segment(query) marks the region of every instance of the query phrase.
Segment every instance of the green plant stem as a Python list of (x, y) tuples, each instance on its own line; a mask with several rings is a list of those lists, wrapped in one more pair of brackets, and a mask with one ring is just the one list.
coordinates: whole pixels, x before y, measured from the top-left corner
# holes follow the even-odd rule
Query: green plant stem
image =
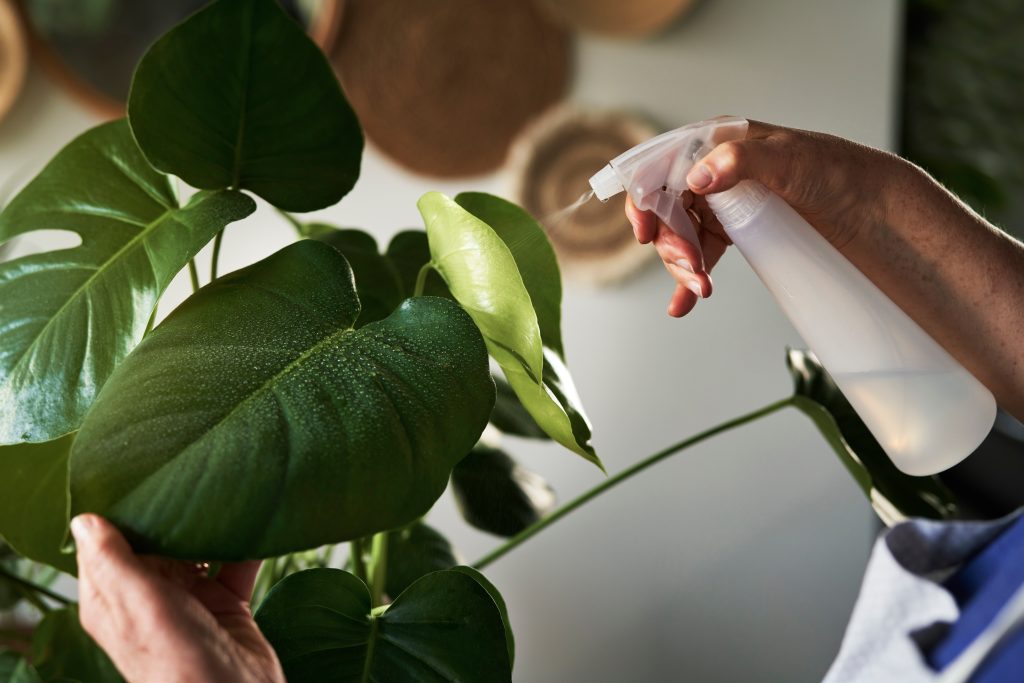
[(149, 334), (152, 330), (155, 324), (155, 320), (157, 313), (157, 309), (158, 308), (154, 307), (153, 311), (147, 323), (146, 330), (145, 328), (144, 336)]
[(23, 586), (18, 585), (16, 588), (21, 595), (23, 599), (36, 608), (40, 613), (45, 615), (51, 611), (49, 606), (44, 602), (40, 596), (31, 590)]
[(197, 267), (194, 259), (190, 259), (188, 265), (192, 289), (193, 293), (197, 291), (200, 287)]
[(433, 267), (433, 262), (428, 262), (422, 266), (418, 274), (414, 290), (413, 296), (416, 297), (422, 296), (426, 284), (426, 280), (430, 271)]
[(36, 584), (0, 566), (0, 580), (5, 580), (27, 590), (31, 591), (36, 594), (44, 596), (64, 605), (71, 605), (72, 601), (65, 597), (45, 587)]
[(670, 456), (697, 444), (711, 437), (769, 415), (793, 404), (793, 398), (789, 397), (772, 403), (762, 408), (719, 424), (655, 453), (607, 480), (557, 509), (549, 515), (530, 526), (476, 562), (472, 566), (480, 570), (486, 567), (541, 531), (601, 494)]
[(361, 538), (357, 538), (350, 542), (350, 551), (352, 563), (353, 573), (367, 584), (368, 582), (368, 577), (364, 554), (365, 554), (365, 540)]
[(382, 605), (385, 591), (387, 572), (387, 532), (381, 532), (374, 535), (372, 543), (372, 559), (371, 606), (376, 607)]
[(221, 229), (214, 238), (211, 260), (211, 264), (210, 283), (216, 280), (218, 276), (218, 269), (219, 257), (224, 234), (224, 229)]
[(275, 207), (276, 211), (293, 227), (300, 238), (308, 237), (308, 232), (304, 224), (300, 221), (291, 213)]

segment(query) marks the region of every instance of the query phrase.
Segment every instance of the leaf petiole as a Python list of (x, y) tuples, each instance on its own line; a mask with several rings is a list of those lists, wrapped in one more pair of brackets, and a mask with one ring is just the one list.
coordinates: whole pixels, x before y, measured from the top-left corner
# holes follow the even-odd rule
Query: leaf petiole
[(0, 566), (0, 579), (11, 583), (36, 595), (41, 595), (51, 599), (65, 606), (73, 604), (73, 601), (47, 588), (34, 583)]
[(422, 296), (425, 288), (427, 278), (431, 269), (434, 267), (433, 260), (423, 265), (418, 273), (413, 295), (415, 297)]
[(374, 535), (372, 543), (372, 568), (371, 591), (371, 606), (377, 607), (382, 605), (385, 592), (387, 573), (387, 560), (388, 532), (381, 532)]
[(194, 259), (190, 259), (188, 264), (191, 286), (194, 294), (200, 288), (200, 284), (198, 274), (197, 267)]
[(218, 276), (218, 269), (219, 257), (224, 234), (224, 229), (221, 229), (214, 238), (212, 252), (210, 282), (212, 282), (216, 280)]

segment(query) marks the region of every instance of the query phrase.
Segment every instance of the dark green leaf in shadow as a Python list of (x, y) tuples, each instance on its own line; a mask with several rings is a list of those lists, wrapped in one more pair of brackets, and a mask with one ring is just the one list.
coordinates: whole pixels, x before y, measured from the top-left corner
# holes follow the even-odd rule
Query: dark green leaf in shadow
[(956, 516), (957, 507), (953, 496), (937, 477), (913, 477), (898, 470), (816, 358), (808, 352), (791, 349), (787, 351), (787, 363), (794, 381), (794, 405), (811, 419), (865, 494), (883, 522), (891, 525), (908, 517), (951, 518)]
[(50, 681), (69, 679), (89, 683), (117, 683), (123, 681), (116, 668), (104, 652), (81, 627), (77, 608), (73, 606), (48, 613), (36, 629), (33, 640), (33, 662), (43, 680)]
[(359, 310), (351, 269), (338, 251), (316, 241), (302, 240), (249, 267), (223, 277), (191, 297), (150, 334), (108, 382), (84, 424), (72, 451), (71, 476), (72, 512), (99, 512), (119, 524), (141, 548), (177, 557), (230, 560), (274, 556), (334, 543), (405, 525), (423, 515), (442, 492), (453, 466), (470, 450), (485, 426), (495, 399), (485, 347), (471, 319), (454, 302), (429, 296), (408, 300), (386, 319), (353, 329)]
[(505, 683), (511, 681), (512, 660), (511, 632), (507, 630), (507, 620), (494, 596), (497, 591), (473, 569), (457, 568), (430, 573), (409, 586), (386, 610), (371, 611), (370, 596), (366, 587), (357, 577), (338, 569), (314, 569), (289, 576), (274, 588), (255, 614), (258, 625), (275, 649), (290, 683), (390, 681)]
[(355, 229), (332, 229), (322, 224), (314, 224), (317, 229), (313, 237), (330, 245), (343, 254), (348, 261), (354, 274), (357, 292), (361, 303), (361, 309), (356, 327), (385, 318), (406, 298), (397, 270), (387, 257), (379, 253), (376, 241), (370, 234)]
[[(398, 272), (401, 280), (405, 296), (413, 296), (417, 280), (421, 270), (431, 259), (427, 235), (423, 230), (405, 230), (396, 234), (389, 243), (386, 253)], [(430, 270), (426, 278), (423, 295), (453, 298), (444, 281), (436, 271)]]
[(76, 232), (83, 240), (80, 246), (23, 257), (0, 265), (0, 423), (0, 444), (49, 441), (75, 431), (109, 374), (142, 337), (158, 299), (175, 274), (227, 223), (244, 218), (256, 208), (252, 199), (236, 192), (201, 193), (180, 209), (167, 177), (153, 170), (138, 149), (124, 120), (95, 127), (68, 144), (0, 214), (0, 242), (36, 230), (57, 229)]
[(515, 392), (504, 378), (493, 376), (496, 386), (496, 403), (490, 421), (493, 426), (504, 433), (527, 438), (542, 439), (551, 439), (544, 431), (525, 408)]
[(476, 581), (490, 596), (498, 609), (504, 627), (506, 638), (507, 653), (510, 665), (514, 667), (515, 657), (515, 642), (506, 603), (497, 588), (479, 571), (469, 566), (455, 566), (451, 571), (462, 573)]
[[(434, 266), (442, 276), (453, 296), (472, 316), (488, 344), (488, 350), (501, 367), (523, 405), (551, 438), (601, 467), (600, 461), (590, 444), (591, 431), (573, 382), (557, 349), (562, 348), (557, 319), (560, 302), (560, 276), (555, 262), (547, 257), (550, 246), (541, 228), (525, 212), (498, 198), (487, 195), (459, 195), (475, 210), (497, 222), (500, 233), (460, 204), (435, 191), (422, 196), (418, 205), (425, 222)], [(550, 344), (541, 335), (542, 329), (557, 338)], [(535, 310), (531, 292), (536, 293), (541, 306)]]
[(413, 583), (425, 575), (438, 570), (449, 569), (459, 564), (461, 560), (447, 539), (431, 527), (421, 522), (417, 522), (405, 528), (388, 533), (386, 593), (390, 596), (396, 596), (400, 594)]
[(68, 529), (68, 459), (74, 435), (69, 435), (56, 440), (39, 444), (24, 444), (0, 447), (0, 533), (14, 549), (27, 558), (50, 565), (68, 573), (76, 573), (75, 556), (60, 552)]
[(363, 142), (361, 129), (326, 58), (298, 24), (288, 17), (275, 0), (217, 0), (158, 39), (141, 60), (134, 75), (127, 107), (132, 129), (147, 158), (159, 169), (178, 176), (194, 187), (209, 189), (248, 189), (279, 208), (292, 211), (309, 211), (333, 205), (351, 190), (359, 174)]
[(541, 476), (522, 467), (503, 451), (478, 444), (453, 470), (451, 481), (456, 502), (463, 517), (474, 527), (500, 536), (511, 537), (539, 520), (555, 508), (557, 501), (554, 491)]
[(389, 242), (386, 253), (399, 274), (404, 294), (409, 297), (413, 294), (417, 278), (422, 267), (431, 260), (428, 241), (426, 233), (421, 230), (406, 230), (398, 233)]
[(0, 652), (0, 680), (4, 683), (44, 683), (38, 673), (25, 658), (13, 652)]

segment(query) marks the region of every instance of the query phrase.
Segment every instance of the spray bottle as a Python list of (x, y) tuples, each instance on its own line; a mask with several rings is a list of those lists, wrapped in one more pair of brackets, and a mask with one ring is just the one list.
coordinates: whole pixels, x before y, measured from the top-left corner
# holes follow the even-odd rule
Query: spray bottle
[[(896, 466), (907, 474), (921, 476), (935, 474), (955, 465), (974, 451), (992, 428), (997, 404), (989, 391), (794, 210), (760, 183), (744, 180), (728, 191), (708, 195), (706, 200), (736, 247), (754, 270)], [(744, 138), (748, 121), (735, 117), (695, 123), (657, 136), (621, 154), (589, 180), (596, 196), (603, 201), (626, 189), (639, 209), (651, 210), (679, 235), (700, 248), (695, 229), (683, 205), (682, 193), (687, 189), (686, 176), (692, 166), (721, 142)]]

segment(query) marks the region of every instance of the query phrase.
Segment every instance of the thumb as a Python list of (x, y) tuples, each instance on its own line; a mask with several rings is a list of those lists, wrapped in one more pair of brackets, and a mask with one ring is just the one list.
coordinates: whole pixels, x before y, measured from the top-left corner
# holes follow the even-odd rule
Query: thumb
[(774, 190), (784, 176), (787, 162), (785, 151), (766, 139), (746, 139), (726, 142), (718, 145), (692, 168), (687, 176), (687, 183), (693, 193), (703, 195), (724, 191), (733, 187), (742, 180), (756, 180)]
[(95, 514), (81, 514), (71, 520), (70, 528), (75, 540), (79, 573), (82, 580), (90, 580), (103, 584), (112, 579), (137, 576), (143, 570), (140, 562), (123, 536), (110, 522)]

